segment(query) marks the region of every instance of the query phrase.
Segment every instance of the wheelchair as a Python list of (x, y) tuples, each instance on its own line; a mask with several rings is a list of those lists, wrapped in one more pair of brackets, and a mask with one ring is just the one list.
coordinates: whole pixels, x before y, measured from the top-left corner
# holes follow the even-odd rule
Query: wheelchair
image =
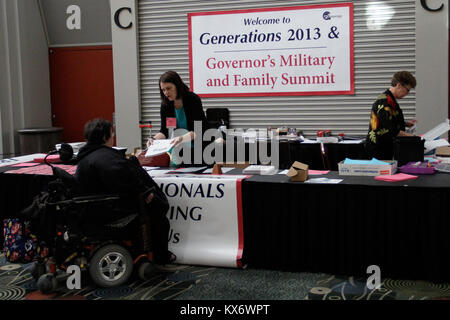
[(135, 272), (142, 279), (153, 270), (152, 252), (140, 252), (141, 245), (138, 233), (139, 225), (139, 212), (122, 214), (121, 218), (106, 222), (93, 221), (96, 216), (108, 216), (113, 210), (117, 211), (117, 204), (121, 197), (114, 195), (97, 195), (81, 196), (75, 178), (67, 172), (44, 161), (51, 167), (55, 179), (48, 183), (47, 190), (35, 198), (33, 204), (22, 212), (22, 218), (31, 222), (32, 229), (39, 239), (47, 243), (49, 254), (45, 257), (39, 257), (32, 267), (31, 273), (36, 281), (38, 289), (43, 293), (49, 293), (56, 290), (60, 283), (67, 280), (70, 274), (66, 272), (70, 266), (76, 265), (80, 269), (81, 278), (85, 284), (87, 276), (98, 286), (106, 288), (119, 286), (127, 282)]

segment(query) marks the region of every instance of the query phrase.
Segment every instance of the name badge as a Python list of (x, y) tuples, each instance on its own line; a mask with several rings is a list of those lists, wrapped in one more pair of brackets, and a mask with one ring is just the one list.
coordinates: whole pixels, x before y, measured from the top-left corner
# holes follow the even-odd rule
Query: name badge
[(166, 127), (169, 128), (176, 128), (176, 118), (166, 118)]

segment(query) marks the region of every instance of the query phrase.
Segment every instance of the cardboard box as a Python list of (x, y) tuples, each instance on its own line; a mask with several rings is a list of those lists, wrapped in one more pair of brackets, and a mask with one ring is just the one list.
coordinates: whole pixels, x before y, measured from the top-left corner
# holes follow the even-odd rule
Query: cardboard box
[(363, 164), (345, 164), (343, 159), (338, 165), (339, 175), (367, 176), (391, 175), (395, 173), (397, 169), (397, 160), (379, 160), (381, 161), (389, 163), (385, 165)]
[(297, 161), (295, 161), (292, 165), (287, 173), (287, 176), (289, 176), (291, 181), (295, 181), (302, 182), (307, 180), (308, 176), (308, 165), (302, 163)]

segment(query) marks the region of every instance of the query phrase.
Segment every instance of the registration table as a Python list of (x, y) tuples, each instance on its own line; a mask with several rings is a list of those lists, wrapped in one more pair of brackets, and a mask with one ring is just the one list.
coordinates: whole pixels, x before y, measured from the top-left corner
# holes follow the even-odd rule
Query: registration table
[(285, 175), (261, 176), (254, 176), (244, 181), (243, 187), (244, 237), (244, 259), (252, 267), (295, 271), (316, 272), (369, 277), (366, 272), (368, 266), (377, 265), (381, 270), (381, 276), (406, 280), (411, 279), (450, 281), (450, 261), (448, 254), (450, 247), (450, 174), (440, 173), (430, 176), (420, 176), (416, 179), (393, 183), (377, 181), (372, 177), (339, 176), (337, 172), (333, 171), (322, 177), (344, 179), (338, 184), (317, 184), (297, 182), (290, 182)]
[[(340, 176), (335, 170), (327, 174), (310, 178), (324, 177), (343, 180), (337, 184), (290, 182), (287, 176), (283, 174), (251, 176), (242, 181), (243, 254), (242, 261), (248, 267), (303, 272), (321, 272), (335, 275), (360, 276), (367, 277), (367, 266), (376, 265), (380, 267), (382, 277), (407, 280), (419, 279), (441, 282), (450, 280), (450, 260), (448, 256), (450, 249), (450, 174), (440, 173), (429, 176), (420, 176), (416, 179), (399, 182), (382, 182), (370, 177)], [(0, 173), (0, 210), (2, 219), (30, 204), (32, 199), (50, 180), (52, 176)], [(240, 174), (240, 169), (234, 169), (228, 174)]]

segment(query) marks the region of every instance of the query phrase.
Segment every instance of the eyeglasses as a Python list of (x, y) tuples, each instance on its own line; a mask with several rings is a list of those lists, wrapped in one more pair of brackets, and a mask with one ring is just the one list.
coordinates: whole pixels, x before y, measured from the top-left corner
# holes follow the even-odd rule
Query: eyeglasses
[(408, 94), (410, 92), (411, 88), (409, 88), (406, 86), (400, 83), (400, 84), (406, 91)]

